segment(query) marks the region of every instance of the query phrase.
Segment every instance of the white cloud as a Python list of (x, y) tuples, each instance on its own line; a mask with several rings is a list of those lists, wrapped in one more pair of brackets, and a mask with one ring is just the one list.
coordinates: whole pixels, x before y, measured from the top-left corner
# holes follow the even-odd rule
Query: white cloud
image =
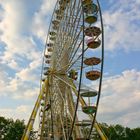
[(31, 31), (29, 30), (31, 27), (31, 23), (28, 18), (28, 12), (27, 14), (25, 8), (26, 6), (25, 1), (19, 1), (17, 0), (13, 1), (5, 0), (7, 1), (2, 1), (0, 4), (2, 6), (3, 12), (2, 10), (3, 17), (0, 24), (0, 33), (1, 31), (0, 37), (1, 43), (2, 41), (5, 45), (5, 47), (3, 53), (1, 54), (1, 58), (2, 62), (0, 63), (4, 63), (7, 65), (11, 68), (16, 70), (20, 70), (19, 59), (18, 61), (17, 55), (21, 57), (18, 57), (24, 61), (24, 59), (32, 61), (32, 60), (41, 58), (40, 51), (39, 52), (35, 42), (31, 36), (31, 35), (26, 36), (24, 35), (25, 33), (27, 34)]
[[(5, 116), (5, 117), (17, 119), (17, 118), (22, 119), (28, 120), (32, 110), (31, 106), (33, 106), (37, 97), (39, 93), (40, 75), (40, 71), (42, 63), (41, 57), (42, 57), (41, 53), (42, 49), (40, 44), (40, 40), (41, 41), (45, 42), (46, 35), (47, 33), (47, 29), (49, 25), (47, 21), (49, 17), (48, 16), (52, 10), (54, 3), (55, 5), (55, 0), (47, 2), (46, 0), (42, 1), (42, 5), (37, 13), (39, 6), (40, 2), (36, 2), (34, 7), (31, 5), (35, 2), (32, 0), (29, 3), (27, 0), (21, 1), (17, 0), (13, 1), (9, 0), (0, 0), (0, 43), (3, 48), (0, 54), (0, 65), (1, 63), (0, 72), (0, 100), (7, 97), (7, 102), (3, 104), (9, 107), (1, 106), (0, 111), (0, 116)], [(13, 106), (9, 106), (8, 102), (14, 102)], [(17, 105), (20, 101), (23, 105)], [(30, 105), (24, 105), (29, 102), (30, 102)]]
[(35, 13), (33, 21), (33, 26), (32, 30), (33, 34), (39, 38), (45, 43), (46, 39), (47, 32), (50, 22), (51, 16), (54, 6), (56, 2), (56, 0), (43, 0), (42, 3), (42, 4), (38, 12)]
[(138, 23), (139, 23), (140, 17), (140, 2), (139, 4), (136, 0), (129, 1), (129, 5), (127, 0), (122, 1), (120, 0), (119, 0), (114, 6), (113, 3), (110, 7), (110, 8), (103, 12), (104, 23), (105, 33), (105, 45), (107, 50), (111, 50), (112, 51), (119, 49), (123, 49), (126, 51), (136, 50), (140, 50), (139, 44), (140, 44), (139, 38), (140, 34), (140, 31)]
[(21, 105), (15, 108), (5, 108), (1, 109), (0, 107), (0, 116), (3, 116), (7, 118), (11, 118), (15, 120), (15, 119), (26, 120), (26, 123), (28, 121), (30, 114), (31, 110), (31, 106), (23, 105)]
[(21, 70), (22, 71), (17, 72), (14, 77), (9, 77), (8, 71), (7, 73), (4, 69), (4, 68), (1, 67), (0, 70), (1, 70), (0, 77), (0, 96), (7, 96), (11, 98), (12, 99), (17, 99), (30, 100), (34, 100), (35, 97), (39, 94), (40, 74), (40, 70), (38, 70), (38, 66), (40, 66), (40, 61), (38, 60), (30, 63), (29, 67), (26, 68)]
[[(19, 0), (12, 1), (7, 0), (3, 1), (0, 1), (1, 10), (0, 13), (3, 16), (0, 16), (1, 20), (0, 25), (0, 41), (4, 44), (4, 48), (0, 56), (1, 69), (0, 86), (0, 96), (8, 96), (12, 98), (17, 99), (25, 97), (24, 99), (28, 99), (35, 97), (39, 90), (39, 83), (40, 71), (39, 67), (41, 67), (41, 54), (40, 49), (34, 40), (31, 33), (30, 32), (29, 28), (31, 28), (31, 21), (29, 21), (29, 17), (27, 12), (26, 12), (27, 5), (26, 1), (17, 1)], [(30, 10), (28, 9), (27, 9), (28, 12)]]
[(31, 81), (32, 82), (26, 81), (25, 82), (20, 79), (16, 78), (8, 82), (0, 82), (1, 83), (0, 88), (0, 96), (2, 100), (2, 96), (4, 96), (8, 97), (12, 100), (15, 99), (17, 100), (22, 99), (22, 101), (27, 100), (33, 101), (37, 96), (39, 93), (39, 81), (34, 82), (34, 83)]
[(140, 72), (134, 69), (130, 70), (127, 70), (121, 73), (123, 74), (111, 77), (110, 77), (103, 82), (102, 95), (100, 102), (98, 116), (99, 119), (105, 122), (122, 124), (123, 125), (134, 127), (137, 127), (140, 122), (139, 120), (140, 114), (139, 108), (140, 104), (139, 99), (140, 101)]
[(20, 69), (17, 62), (13, 59), (11, 59), (8, 63), (9, 67), (13, 69), (20, 70)]
[[(33, 40), (34, 39), (30, 38), (25, 37), (25, 38), (22, 39), (22, 38), (13, 39), (12, 41), (7, 41), (7, 46), (5, 51), (3, 55), (2, 57), (1, 55), (2, 63), (3, 63), (7, 64), (10, 67), (17, 70), (21, 69), (18, 63), (19, 63), (19, 61), (23, 60), (23, 61), (27, 60), (31, 61), (41, 59), (41, 52), (39, 51), (37, 51), (37, 46)], [(19, 55), (19, 57), (16, 56)]]
[[(15, 34), (16, 36), (18, 32), (19, 34), (20, 32), (20, 31), (24, 25), (25, 23), (25, 21), (24, 16), (25, 17), (23, 8), (22, 4), (23, 6), (23, 2), (17, 1), (19, 0), (14, 1), (10, 1), (6, 0), (4, 1), (3, 2), (2, 0), (1, 5), (4, 11), (3, 19), (0, 25), (2, 31), (4, 31), (5, 36), (2, 37), (3, 40), (8, 39), (6, 40), (10, 39), (10, 36)], [(24, 18), (21, 18), (21, 14), (23, 17)]]
[(0, 95), (5, 96), (7, 92), (7, 88), (6, 87), (8, 83), (11, 79), (8, 75), (8, 73), (1, 68), (0, 69)]
[(25, 69), (22, 69), (20, 72), (16, 73), (16, 76), (23, 81), (33, 81), (31, 82), (39, 80), (39, 71), (38, 73), (37, 69), (39, 65), (41, 68), (40, 62), (38, 65), (37, 61), (32, 61), (34, 62), (30, 63), (30, 66)]

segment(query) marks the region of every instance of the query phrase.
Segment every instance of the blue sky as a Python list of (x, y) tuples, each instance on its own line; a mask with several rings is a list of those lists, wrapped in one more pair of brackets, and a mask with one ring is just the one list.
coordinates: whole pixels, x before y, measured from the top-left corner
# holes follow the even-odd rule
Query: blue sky
[[(24, 119), (27, 121), (39, 92), (40, 72), (41, 70), (42, 54), (49, 24), (50, 16), (52, 14), (54, 5), (56, 0), (40, 0), (36, 1), (32, 0), (29, 1), (25, 0), (20, 1), (18, 0), (0, 0), (0, 116), (10, 117)], [(140, 55), (140, 38), (140, 0), (118, 0), (117, 2), (114, 0), (100, 0), (102, 9), (104, 23), (105, 37), (105, 57), (104, 76), (102, 93), (97, 119), (102, 122), (123, 124), (124, 126), (135, 127), (140, 126), (140, 112), (139, 108), (140, 104), (140, 67), (139, 63)]]

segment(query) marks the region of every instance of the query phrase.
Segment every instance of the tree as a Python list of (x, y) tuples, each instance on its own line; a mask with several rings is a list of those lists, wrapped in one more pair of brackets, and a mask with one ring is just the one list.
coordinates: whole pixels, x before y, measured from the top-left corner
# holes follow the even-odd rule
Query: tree
[(135, 136), (134, 130), (129, 129), (131, 128), (126, 127), (125, 131), (126, 133), (126, 139), (128, 140), (132, 140)]
[(14, 121), (13, 119), (5, 119), (4, 117), (0, 117), (0, 140), (20, 140), (22, 136), (23, 132), (25, 128), (25, 125), (23, 119), (22, 121), (18, 120)]
[(133, 134), (134, 138), (133, 140), (140, 140), (140, 128), (135, 128), (134, 127), (133, 132), (131, 135)]
[(118, 124), (116, 125), (110, 125), (110, 126), (105, 123), (103, 123), (99, 125), (102, 127), (102, 128), (104, 132), (108, 138), (110, 140), (140, 140), (140, 128), (137, 128), (131, 129), (127, 127), (124, 127)]

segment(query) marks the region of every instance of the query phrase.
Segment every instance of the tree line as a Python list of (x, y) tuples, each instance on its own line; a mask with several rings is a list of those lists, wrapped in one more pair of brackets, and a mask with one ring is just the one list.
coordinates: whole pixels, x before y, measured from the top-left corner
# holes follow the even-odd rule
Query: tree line
[[(14, 121), (13, 119), (7, 119), (3, 117), (0, 117), (0, 140), (21, 140), (22, 136), (26, 126), (25, 127), (25, 123), (24, 120), (20, 120), (18, 119)], [(35, 140), (35, 135), (34, 131), (32, 131), (30, 140)]]
[[(118, 124), (116, 125), (109, 125), (105, 123), (101, 123), (100, 125), (104, 132), (108, 138), (108, 140), (140, 140), (140, 128), (134, 128), (132, 129), (128, 127), (124, 127), (124, 126)], [(21, 140), (21, 138), (25, 128), (25, 124), (24, 120), (20, 120), (18, 119), (14, 121), (13, 119), (7, 119), (3, 117), (0, 117), (0, 140)], [(33, 131), (31, 134), (31, 140), (35, 140), (35, 136)], [(98, 140), (100, 140), (99, 137)]]
[(121, 125), (117, 124), (118, 125), (109, 125), (105, 123), (100, 124), (101, 126), (101, 127), (108, 138), (110, 140), (140, 140), (140, 127), (134, 128), (125, 127)]

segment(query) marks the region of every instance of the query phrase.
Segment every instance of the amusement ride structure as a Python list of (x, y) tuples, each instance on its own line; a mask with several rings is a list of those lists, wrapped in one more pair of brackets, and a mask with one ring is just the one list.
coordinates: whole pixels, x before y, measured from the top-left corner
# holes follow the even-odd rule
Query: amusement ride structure
[(49, 29), (45, 47), (42, 67), (41, 78), (40, 92), (26, 128), (22, 137), (22, 140), (30, 140), (31, 133), (33, 129), (33, 125), (36, 119), (37, 113), (39, 114), (39, 122), (37, 134), (37, 140), (89, 140), (96, 139), (107, 140), (106, 136), (103, 132), (100, 126), (96, 120), (98, 106), (101, 92), (102, 78), (103, 73), (104, 51), (104, 32), (103, 28), (102, 15), (100, 5), (98, 0), (57, 0), (52, 17), (51, 22)]

